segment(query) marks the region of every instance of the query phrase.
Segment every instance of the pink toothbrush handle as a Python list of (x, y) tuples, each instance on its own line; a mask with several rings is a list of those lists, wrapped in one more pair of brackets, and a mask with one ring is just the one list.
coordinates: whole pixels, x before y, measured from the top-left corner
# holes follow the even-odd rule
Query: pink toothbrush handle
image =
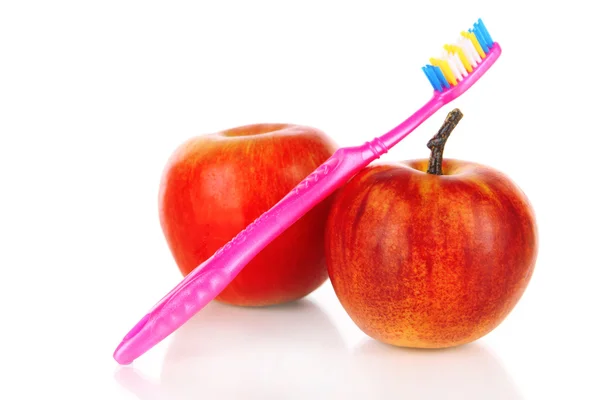
[(114, 357), (120, 364), (128, 364), (159, 342), (197, 313), (229, 284), (248, 262), (273, 240), (301, 217), (372, 160), (387, 151), (377, 139), (360, 147), (339, 149), (324, 163), (295, 187), (291, 192), (268, 211), (258, 218), (212, 256), (186, 276), (184, 280), (152, 308), (148, 314), (129, 332), (115, 352)]
[(338, 149), (329, 159), (301, 182), (285, 197), (241, 232), (212, 256), (189, 274), (170, 292), (153, 307), (150, 311), (125, 337), (114, 353), (115, 360), (121, 364), (128, 364), (158, 343), (183, 324), (199, 311), (226, 287), (252, 258), (256, 256), (260, 251), (307, 212), (333, 192), (364, 167), (388, 151), (388, 149), (410, 133), (445, 103), (438, 96), (434, 96), (430, 101), (407, 120), (383, 136), (361, 146)]

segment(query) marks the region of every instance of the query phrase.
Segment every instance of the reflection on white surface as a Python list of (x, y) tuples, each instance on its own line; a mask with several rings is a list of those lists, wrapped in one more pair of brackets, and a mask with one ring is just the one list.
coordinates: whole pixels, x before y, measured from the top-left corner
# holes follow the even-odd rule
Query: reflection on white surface
[(126, 388), (143, 400), (217, 398), (222, 399), (249, 399), (318, 398), (332, 394), (337, 388), (349, 355), (341, 337), (327, 315), (313, 303), (305, 299), (288, 305), (264, 308), (245, 308), (229, 306), (213, 302), (175, 333), (166, 354), (159, 382), (154, 382), (128, 366), (118, 370), (117, 379)]
[(359, 394), (368, 395), (370, 399), (382, 399), (389, 398), (393, 395), (409, 399), (426, 399), (463, 400), (467, 399), (504, 400), (522, 399), (518, 389), (500, 362), (484, 344), (477, 342), (455, 348), (439, 350), (411, 349), (399, 348), (371, 340), (365, 340), (353, 353), (351, 379), (354, 384), (354, 391), (359, 399)]
[(447, 350), (415, 350), (398, 348), (367, 339), (350, 351), (327, 315), (314, 303), (304, 300), (290, 305), (265, 308), (242, 308), (212, 303), (175, 333), (166, 354), (159, 380), (151, 380), (131, 366), (118, 369), (116, 377), (120, 384), (142, 400), (170, 400), (207, 398), (230, 399), (389, 399), (393, 398), (450, 400), (455, 399), (497, 399), (510, 400), (523, 398), (501, 363), (484, 344), (478, 343)]

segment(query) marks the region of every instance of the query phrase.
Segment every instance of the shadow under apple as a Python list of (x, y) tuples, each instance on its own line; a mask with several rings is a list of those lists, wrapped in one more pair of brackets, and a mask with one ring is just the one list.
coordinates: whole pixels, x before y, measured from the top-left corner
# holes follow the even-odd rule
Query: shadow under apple
[(353, 383), (347, 390), (352, 393), (350, 398), (388, 399), (395, 398), (422, 399), (467, 400), (471, 399), (502, 400), (523, 399), (518, 389), (500, 361), (484, 343), (477, 342), (453, 348), (437, 350), (399, 348), (368, 339), (358, 346), (353, 352), (348, 381)]

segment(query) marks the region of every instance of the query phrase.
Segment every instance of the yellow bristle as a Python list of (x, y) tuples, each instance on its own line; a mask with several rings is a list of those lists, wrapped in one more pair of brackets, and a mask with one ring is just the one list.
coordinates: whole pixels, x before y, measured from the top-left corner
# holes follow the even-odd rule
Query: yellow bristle
[(482, 48), (476, 37), (474, 33), (470, 32), (466, 32), (465, 31), (461, 32), (461, 35), (465, 37), (471, 41), (480, 57), (483, 59), (486, 57), (485, 53)]
[(446, 60), (431, 58), (430, 61), (431, 64), (440, 68), (444, 76), (448, 82), (449, 83), (453, 86), (457, 86), (457, 81), (451, 69)]
[(473, 71), (472, 67), (467, 58), (462, 48), (458, 46), (454, 45), (445, 45), (444, 48), (450, 53), (452, 53), (457, 54), (462, 64), (468, 73), (470, 73)]

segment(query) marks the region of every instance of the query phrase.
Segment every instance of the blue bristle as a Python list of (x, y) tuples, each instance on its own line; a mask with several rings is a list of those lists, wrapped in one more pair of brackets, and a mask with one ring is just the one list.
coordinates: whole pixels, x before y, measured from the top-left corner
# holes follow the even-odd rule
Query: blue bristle
[(477, 32), (479, 32), (480, 37), (481, 37), (488, 49), (492, 47), (493, 43), (490, 43), (484, 31), (479, 23), (475, 23), (474, 26)]
[(436, 66), (432, 66), (432, 68), (435, 73), (435, 74), (444, 87), (449, 89), (450, 87), (450, 85), (443, 74), (441, 68)]
[(487, 54), (487, 51), (486, 47), (488, 48), (491, 46), (487, 43), (487, 39), (481, 30), (477, 22), (473, 24), (473, 31), (476, 32), (476, 36), (482, 47)]
[(489, 47), (493, 46), (494, 43), (488, 31), (480, 17), (477, 23), (479, 27), (479, 28), (483, 35)]
[(422, 69), (431, 85), (433, 86), (433, 83), (431, 79), (428, 74), (426, 67), (424, 67), (426, 66), (422, 67)]
[(429, 74), (427, 69), (425, 65), (422, 69), (431, 85), (435, 88), (435, 85), (432, 79)]
[(489, 52), (489, 48), (486, 43), (481, 33), (477, 28), (476, 24), (472, 29), (469, 29), (469, 32), (473, 32), (475, 35), (484, 52), (487, 54)]
[(422, 68), (429, 81), (435, 90), (439, 91), (443, 90), (441, 84), (435, 75), (435, 74), (431, 69), (431, 65), (427, 65)]

